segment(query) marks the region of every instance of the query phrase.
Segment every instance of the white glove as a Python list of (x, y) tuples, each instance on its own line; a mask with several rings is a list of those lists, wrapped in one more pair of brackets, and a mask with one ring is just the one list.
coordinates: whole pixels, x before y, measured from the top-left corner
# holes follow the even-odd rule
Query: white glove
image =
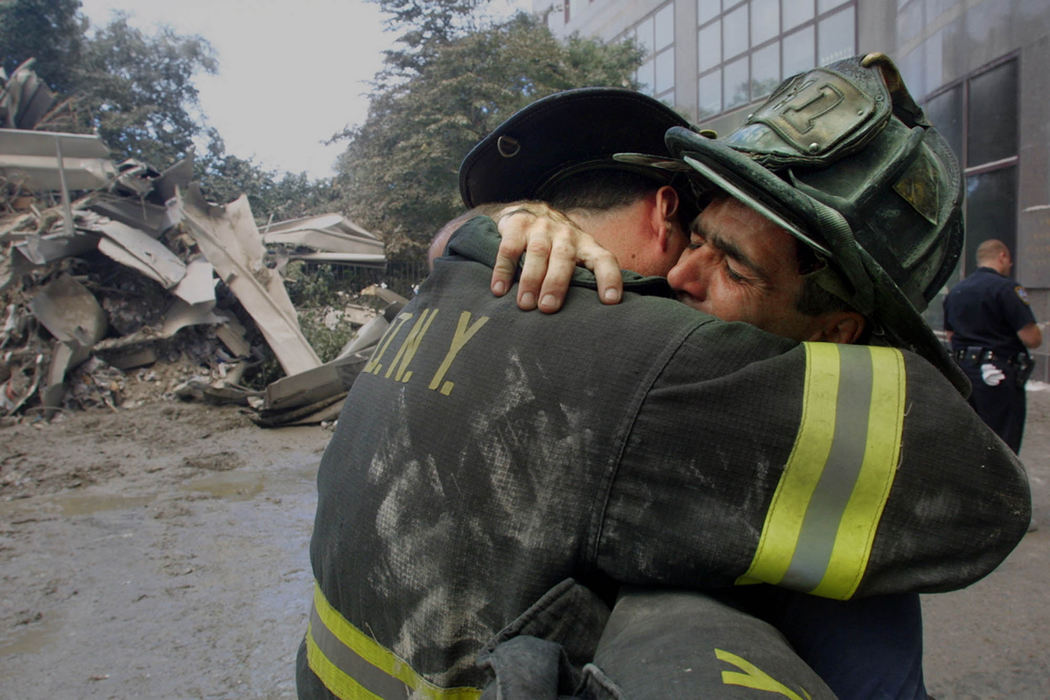
[(980, 366), (984, 383), (990, 386), (997, 386), (1005, 379), (1005, 375), (1003, 371), (991, 363), (985, 363)]

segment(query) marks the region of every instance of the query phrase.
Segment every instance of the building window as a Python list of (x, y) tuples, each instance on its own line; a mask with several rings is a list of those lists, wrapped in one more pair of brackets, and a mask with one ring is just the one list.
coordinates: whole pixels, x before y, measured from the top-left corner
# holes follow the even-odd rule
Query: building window
[(675, 64), (674, 53), (674, 7), (673, 2), (662, 6), (627, 31), (626, 36), (633, 36), (647, 54), (646, 60), (636, 73), (636, 79), (640, 85), (640, 91), (671, 105), (674, 103)]
[(780, 0), (751, 0), (750, 7), (750, 45), (757, 46), (766, 42), (780, 34)]
[(701, 74), (721, 63), (721, 23), (715, 22), (700, 29), (698, 37), (698, 64)]
[(698, 22), (702, 24), (718, 16), (721, 12), (721, 0), (698, 0)]
[(654, 48), (657, 50), (662, 50), (673, 46), (674, 36), (673, 9), (673, 4), (667, 4), (655, 13), (654, 18)]
[(783, 8), (783, 22), (782, 26), (784, 31), (788, 31), (813, 20), (814, 14), (814, 7), (813, 2), (785, 2)]
[(783, 75), (788, 76), (804, 71), (816, 65), (815, 52), (816, 43), (815, 39), (816, 31), (815, 25), (810, 24), (784, 36), (782, 41), (783, 47)]
[(700, 119), (707, 119), (767, 96), (784, 78), (811, 68), (854, 55), (856, 44), (856, 0), (696, 0), (698, 21), (698, 114)]
[(1016, 254), (1017, 202), (1017, 186), (1019, 155), (1019, 76), (1017, 59), (1013, 57), (993, 65), (942, 88), (927, 99), (924, 106), (928, 117), (956, 154), (965, 173), (966, 185), (965, 217), (966, 225), (965, 251), (961, 271), (965, 272), (975, 269), (975, 247), (988, 238), (999, 238)]
[(855, 10), (853, 6), (849, 6), (837, 11), (818, 22), (817, 27), (817, 42), (818, 46), (817, 65), (825, 65), (829, 63), (851, 57), (854, 53), (855, 39)]
[(751, 53), (750, 87), (752, 98), (760, 98), (769, 95), (780, 84), (780, 42), (777, 41)]

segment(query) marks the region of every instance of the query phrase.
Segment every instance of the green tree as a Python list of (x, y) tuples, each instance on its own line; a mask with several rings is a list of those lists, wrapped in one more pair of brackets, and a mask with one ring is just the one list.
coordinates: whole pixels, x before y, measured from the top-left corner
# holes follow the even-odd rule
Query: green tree
[(195, 161), (195, 173), (206, 197), (212, 201), (225, 203), (246, 194), (254, 216), (260, 222), (269, 220), (278, 221), (337, 210), (338, 195), (330, 179), (312, 180), (304, 173), (295, 174), (286, 172), (282, 175), (276, 171), (264, 169), (250, 159), (245, 159), (226, 153), (223, 140), (214, 129), (207, 129), (209, 142), (206, 153)]
[(163, 168), (189, 151), (205, 128), (194, 78), (199, 72), (215, 73), (218, 65), (211, 45), (199, 36), (180, 36), (167, 26), (149, 36), (129, 25), (125, 14), (117, 13), (109, 24), (92, 32), (90, 24), (80, 13), (81, 0), (0, 0), (0, 56), (8, 73), (24, 61), (35, 57), (34, 72), (62, 97), (73, 97), (77, 118), (70, 130), (85, 132), (98, 131), (118, 159), (135, 158)]
[[(338, 161), (335, 185), (345, 193), (344, 208), (356, 222), (384, 237), (388, 256), (407, 260), (421, 257), (437, 227), (462, 211), (457, 181), (458, 165), (472, 146), (512, 113), (536, 99), (558, 91), (581, 86), (636, 87), (631, 76), (642, 61), (643, 52), (635, 43), (607, 44), (577, 37), (559, 42), (542, 23), (529, 15), (519, 14), (511, 20), (455, 38), (438, 40), (420, 48), (426, 59), (409, 67), (404, 63), (390, 66), (373, 94), (365, 123), (338, 136), (350, 142)], [(390, 72), (399, 72), (401, 81), (393, 80)]]
[(476, 10), (488, 0), (371, 0), (380, 6), (383, 11), (389, 15), (386, 21), (388, 26), (405, 31), (398, 39), (407, 49), (391, 53), (403, 55), (413, 53), (423, 48), (450, 41), (458, 36), (476, 29)]
[(3, 67), (9, 75), (16, 67), (29, 58), (36, 58), (33, 71), (54, 90), (68, 94), (76, 87), (72, 68), (79, 63), (87, 23), (79, 16), (80, 0), (7, 0), (0, 2), (0, 57)]
[(154, 36), (148, 36), (128, 24), (126, 15), (117, 14), (111, 23), (95, 32), (84, 45), (82, 59), (75, 71), (76, 94), (86, 125), (98, 131), (117, 158), (136, 158), (162, 169), (193, 148), (194, 139), (205, 131), (198, 95), (193, 79), (198, 72), (216, 73), (218, 66), (212, 46), (201, 37), (177, 35), (170, 27), (161, 27)]

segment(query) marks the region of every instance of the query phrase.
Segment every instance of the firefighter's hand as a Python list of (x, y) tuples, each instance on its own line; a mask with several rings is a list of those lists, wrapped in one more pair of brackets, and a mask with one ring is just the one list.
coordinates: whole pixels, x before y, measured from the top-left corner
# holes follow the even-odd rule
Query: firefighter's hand
[(619, 266), (614, 256), (599, 245), (566, 216), (540, 202), (525, 202), (507, 206), (495, 218), (502, 238), (491, 281), (491, 290), (498, 297), (510, 290), (518, 261), (524, 255), (517, 297), (518, 306), (524, 310), (538, 309), (545, 313), (554, 313), (562, 307), (576, 264), (580, 264), (594, 272), (601, 301), (608, 304), (618, 303), (622, 296), (622, 280)]
[(1005, 378), (1005, 374), (1001, 369), (990, 363), (985, 363), (980, 366), (984, 383), (990, 386), (998, 386)]

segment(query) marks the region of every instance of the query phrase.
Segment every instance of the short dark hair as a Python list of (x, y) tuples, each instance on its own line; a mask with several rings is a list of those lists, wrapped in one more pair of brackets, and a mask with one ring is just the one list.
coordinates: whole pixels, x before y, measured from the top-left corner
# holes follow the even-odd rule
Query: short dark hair
[[(582, 210), (600, 212), (631, 204), (669, 183), (660, 181), (639, 173), (624, 169), (604, 168), (586, 170), (575, 173), (556, 183), (544, 198), (551, 207), (561, 211)], [(676, 187), (679, 197), (679, 206), (675, 217), (685, 230), (697, 212), (692, 204), (692, 193)]]

